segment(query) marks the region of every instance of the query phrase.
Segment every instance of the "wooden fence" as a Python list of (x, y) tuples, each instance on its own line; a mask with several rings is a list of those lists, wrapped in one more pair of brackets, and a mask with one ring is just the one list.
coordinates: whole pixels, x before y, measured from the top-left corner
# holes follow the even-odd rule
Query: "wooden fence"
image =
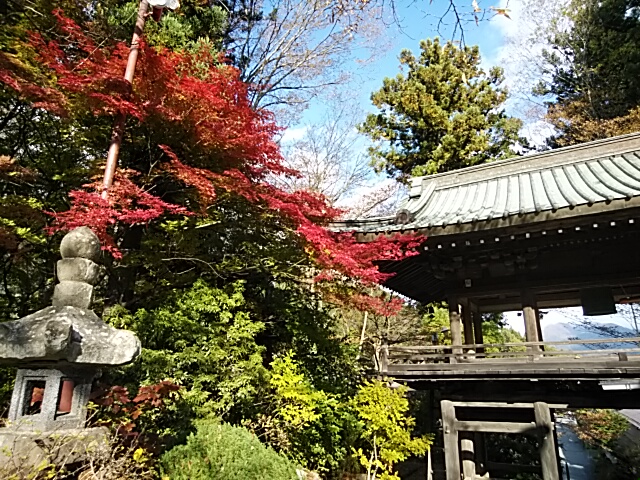
[[(383, 373), (392, 370), (403, 370), (407, 368), (423, 370), (438, 370), (448, 365), (459, 364), (461, 369), (466, 365), (482, 366), (495, 365), (510, 365), (534, 362), (538, 365), (549, 363), (577, 362), (582, 363), (640, 362), (640, 337), (587, 340), (572, 340), (553, 342), (531, 342), (496, 344), (437, 345), (423, 346), (389, 346), (383, 345), (380, 354), (380, 369)], [(579, 345), (585, 348), (580, 350), (570, 350), (565, 347)]]

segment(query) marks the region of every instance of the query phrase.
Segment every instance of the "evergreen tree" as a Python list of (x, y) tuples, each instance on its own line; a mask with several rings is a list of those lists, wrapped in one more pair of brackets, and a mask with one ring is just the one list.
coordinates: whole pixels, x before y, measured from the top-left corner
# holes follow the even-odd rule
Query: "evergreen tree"
[(554, 98), (548, 105), (548, 119), (560, 133), (549, 141), (551, 146), (562, 146), (605, 137), (618, 133), (626, 133), (625, 125), (611, 124), (611, 120), (626, 116), (636, 107), (640, 105), (640, 89), (637, 85), (637, 79), (640, 72), (640, 2), (636, 0), (572, 1), (565, 11), (564, 16), (556, 21), (549, 38), (552, 49), (542, 52), (546, 67), (544, 73), (548, 80), (542, 80), (533, 92), (538, 95), (549, 95)]
[(517, 142), (521, 121), (507, 116), (502, 108), (507, 96), (507, 90), (502, 85), (503, 77), (501, 68), (492, 68), (487, 75), (480, 66), (479, 47), (459, 47), (450, 42), (442, 46), (437, 39), (421, 41), (419, 59), (406, 49), (400, 54), (400, 63), (408, 68), (408, 73), (385, 79), (382, 88), (371, 95), (372, 102), (381, 112), (377, 114), (369, 114), (359, 129), (379, 143), (370, 149), (373, 164), (379, 171), (386, 170), (388, 174), (401, 179), (411, 175), (435, 174), (514, 155), (513, 146)]

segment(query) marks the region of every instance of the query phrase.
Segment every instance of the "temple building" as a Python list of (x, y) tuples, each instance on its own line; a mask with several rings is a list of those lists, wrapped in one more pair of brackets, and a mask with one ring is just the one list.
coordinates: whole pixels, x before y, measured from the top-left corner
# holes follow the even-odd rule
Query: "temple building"
[[(367, 242), (382, 234), (415, 233), (426, 236), (419, 255), (381, 265), (382, 271), (395, 273), (385, 284), (391, 290), (421, 303), (448, 302), (452, 345), (397, 346), (384, 349), (379, 373), (409, 383), (414, 389), (439, 391), (446, 461), (446, 479), (474, 478), (482, 474), (494, 475), (479, 451), (483, 432), (530, 433), (540, 437), (540, 473), (545, 480), (561, 479), (553, 421), (553, 409), (587, 407), (640, 408), (640, 338), (618, 339), (607, 348), (607, 340), (591, 341), (592, 348), (578, 354), (562, 346), (590, 341), (543, 342), (539, 310), (581, 305), (586, 316), (615, 313), (617, 303), (640, 303), (640, 134), (632, 134), (575, 146), (412, 179), (408, 199), (395, 216), (342, 222), (336, 228), (355, 231), (360, 241)], [(526, 334), (525, 344), (485, 345), (481, 330), (482, 313), (521, 310)]]

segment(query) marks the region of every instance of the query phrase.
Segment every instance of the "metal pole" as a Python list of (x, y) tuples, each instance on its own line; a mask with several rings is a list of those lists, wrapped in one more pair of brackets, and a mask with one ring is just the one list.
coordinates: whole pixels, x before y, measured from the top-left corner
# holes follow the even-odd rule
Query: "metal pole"
[[(119, 152), (124, 132), (126, 119), (126, 114), (120, 112), (116, 117), (112, 133), (105, 170), (101, 195), (103, 199), (107, 199), (108, 190), (112, 185), (118, 161)], [(147, 16), (149, 5), (147, 0), (141, 0), (139, 6), (137, 18), (134, 30), (124, 78), (132, 85), (138, 56), (140, 39), (142, 35)]]

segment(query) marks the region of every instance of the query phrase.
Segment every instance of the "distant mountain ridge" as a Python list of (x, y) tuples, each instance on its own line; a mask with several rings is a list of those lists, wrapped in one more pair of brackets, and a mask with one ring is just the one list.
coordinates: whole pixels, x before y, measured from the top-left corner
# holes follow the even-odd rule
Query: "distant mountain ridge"
[[(543, 327), (543, 337), (544, 341), (563, 341), (577, 339), (592, 340), (603, 339), (610, 340), (613, 338), (579, 324), (566, 322), (561, 322), (547, 325)], [(631, 348), (631, 344), (622, 342), (620, 343), (582, 345), (560, 345), (555, 348), (570, 350), (583, 350), (592, 349), (597, 346), (598, 349), (610, 349)], [(624, 336), (632, 337), (636, 336), (634, 330), (612, 323), (603, 323), (593, 322), (605, 327), (614, 328)]]

